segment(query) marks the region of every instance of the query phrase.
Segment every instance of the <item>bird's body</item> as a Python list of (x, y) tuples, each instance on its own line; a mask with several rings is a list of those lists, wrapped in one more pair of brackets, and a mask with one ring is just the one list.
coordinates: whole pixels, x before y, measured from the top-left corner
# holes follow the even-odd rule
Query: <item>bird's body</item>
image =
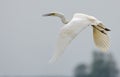
[(95, 17), (80, 13), (78, 13), (74, 14), (72, 20), (69, 21), (65, 19), (64, 15), (59, 13), (48, 13), (50, 14), (45, 14), (45, 16), (56, 16), (60, 17), (62, 22), (65, 24), (60, 30), (60, 31), (56, 47), (54, 54), (51, 60), (50, 61), (50, 62), (54, 62), (55, 61), (61, 56), (65, 49), (78, 34), (87, 27), (91, 25), (92, 27), (93, 25), (93, 33), (94, 41), (97, 47), (101, 49), (103, 51), (107, 51), (109, 47), (109, 38), (107, 34), (108, 33), (106, 32), (110, 30), (106, 28), (105, 27), (102, 23), (102, 22), (95, 18)]

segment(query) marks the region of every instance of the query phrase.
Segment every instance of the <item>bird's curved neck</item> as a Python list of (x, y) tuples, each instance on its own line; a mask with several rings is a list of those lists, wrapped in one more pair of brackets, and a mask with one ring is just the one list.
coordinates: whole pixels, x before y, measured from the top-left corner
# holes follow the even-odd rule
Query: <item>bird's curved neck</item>
[(69, 21), (65, 18), (63, 14), (58, 14), (55, 16), (58, 16), (64, 24), (67, 24)]

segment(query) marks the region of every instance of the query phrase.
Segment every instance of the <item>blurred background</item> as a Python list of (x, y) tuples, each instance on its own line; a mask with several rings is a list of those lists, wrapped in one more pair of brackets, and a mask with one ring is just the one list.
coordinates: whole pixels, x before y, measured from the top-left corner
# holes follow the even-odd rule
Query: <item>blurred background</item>
[[(119, 41), (120, 37), (119, 23), (120, 17), (120, 11), (119, 9), (120, 5), (120, 1), (118, 0), (0, 0), (0, 76), (3, 77), (49, 77), (47, 76), (54, 77), (118, 77), (119, 75), (120, 63), (120, 45)], [(110, 36), (111, 42), (111, 46), (109, 52), (105, 53), (100, 52), (94, 45), (93, 41), (92, 32), (92, 28), (90, 27), (80, 33), (67, 48), (67, 49), (60, 59), (54, 64), (49, 64), (48, 62), (51, 57), (53, 53), (55, 44), (58, 36), (59, 30), (63, 25), (60, 21), (60, 19), (55, 17), (42, 17), (42, 14), (48, 13), (54, 11), (60, 12), (64, 13), (65, 17), (69, 19), (69, 21), (72, 17), (74, 13), (83, 13), (95, 16), (97, 18), (103, 22), (107, 27), (111, 29)]]

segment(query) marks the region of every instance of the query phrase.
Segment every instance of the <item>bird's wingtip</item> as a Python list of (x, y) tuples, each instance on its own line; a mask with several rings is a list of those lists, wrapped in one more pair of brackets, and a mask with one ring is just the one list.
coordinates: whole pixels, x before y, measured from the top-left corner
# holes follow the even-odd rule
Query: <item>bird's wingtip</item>
[(109, 48), (100, 48), (101, 51), (105, 53), (109, 51)]
[(55, 63), (57, 59), (54, 57), (52, 57), (49, 61), (50, 64), (54, 64)]

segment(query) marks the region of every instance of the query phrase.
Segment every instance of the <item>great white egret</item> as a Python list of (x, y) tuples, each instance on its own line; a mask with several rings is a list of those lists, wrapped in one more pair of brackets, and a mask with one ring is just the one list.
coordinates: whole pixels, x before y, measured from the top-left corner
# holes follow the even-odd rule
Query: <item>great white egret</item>
[(86, 28), (86, 27), (91, 26), (93, 27), (93, 36), (96, 47), (97, 47), (101, 50), (103, 51), (107, 51), (109, 49), (110, 45), (109, 40), (108, 31), (110, 31), (110, 29), (106, 28), (103, 23), (99, 20), (92, 16), (80, 13), (78, 13), (74, 14), (72, 19), (69, 21), (65, 18), (63, 14), (55, 12), (51, 12), (53, 13), (44, 14), (43, 16), (55, 16), (59, 17), (64, 24), (65, 24), (60, 30), (59, 37), (57, 42), (56, 49), (54, 53), (52, 59), (51, 57), (50, 62), (54, 62), (63, 54), (64, 50), (71, 42), (80, 32)]

